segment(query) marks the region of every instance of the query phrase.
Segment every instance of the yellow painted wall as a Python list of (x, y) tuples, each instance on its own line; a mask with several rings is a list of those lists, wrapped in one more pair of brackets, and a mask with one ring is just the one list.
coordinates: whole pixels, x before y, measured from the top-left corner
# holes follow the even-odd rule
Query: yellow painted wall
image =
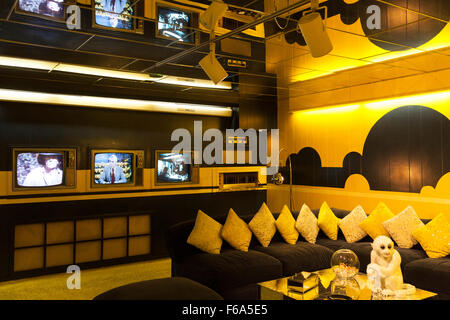
[[(285, 99), (280, 101), (279, 117), (280, 137), (280, 146), (286, 148), (289, 153), (296, 153), (306, 147), (312, 147), (319, 153), (323, 167), (342, 167), (344, 158), (349, 153), (353, 151), (362, 154), (365, 141), (372, 127), (378, 120), (389, 112), (400, 107), (410, 105), (422, 105), (438, 111), (450, 119), (450, 90), (405, 96), (331, 106), (326, 108), (311, 109), (289, 113), (290, 102)], [(441, 178), (435, 187), (431, 186), (424, 186), (420, 193), (413, 193), (378, 191), (370, 190), (369, 182), (361, 175), (353, 175), (349, 177), (344, 188), (337, 188), (302, 186), (294, 186), (293, 190), (294, 200), (294, 209), (298, 211), (305, 202), (312, 208), (319, 208), (324, 200), (332, 207), (351, 210), (357, 205), (362, 205), (367, 212), (371, 212), (380, 201), (385, 202), (395, 213), (399, 213), (409, 205), (413, 206), (421, 218), (430, 219), (442, 212), (450, 218), (450, 172)], [(271, 210), (279, 212), (283, 204), (289, 204), (289, 191), (287, 186), (275, 187), (271, 186), (268, 191), (268, 204)], [(284, 162), (288, 153), (280, 155), (280, 161)]]
[[(367, 213), (371, 212), (380, 201), (384, 202), (391, 210), (395, 214), (399, 213), (408, 206), (411, 205), (422, 219), (431, 219), (440, 213), (444, 213), (450, 222), (450, 198), (449, 194), (450, 186), (450, 175), (447, 173), (447, 195), (439, 196), (435, 194), (433, 195), (409, 193), (398, 192), (376, 191), (365, 189), (361, 189), (353, 190), (354, 186), (348, 186), (344, 189), (340, 188), (316, 187), (306, 186), (293, 186), (293, 211), (299, 211), (302, 205), (306, 204), (312, 209), (318, 209), (325, 200), (330, 207), (348, 210), (354, 209), (357, 205), (361, 205)], [(289, 185), (278, 186), (270, 185), (267, 192), (267, 202), (268, 206), (272, 212), (280, 212), (283, 205), (289, 205)]]

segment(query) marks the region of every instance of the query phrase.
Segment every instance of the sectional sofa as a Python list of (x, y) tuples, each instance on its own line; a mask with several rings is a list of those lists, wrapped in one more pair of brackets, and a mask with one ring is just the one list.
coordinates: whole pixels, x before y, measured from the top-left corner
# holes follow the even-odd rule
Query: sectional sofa
[[(214, 254), (206, 253), (186, 243), (187, 239), (195, 224), (195, 219), (179, 223), (170, 227), (167, 233), (167, 241), (169, 253), (172, 260), (172, 276), (186, 277), (205, 285), (214, 290), (226, 299), (258, 299), (257, 283), (278, 278), (289, 276), (301, 271), (314, 271), (330, 267), (331, 256), (336, 250), (344, 248), (350, 249), (356, 253), (360, 261), (360, 271), (365, 272), (367, 266), (370, 262), (370, 257), (372, 238), (367, 237), (355, 243), (348, 243), (339, 229), (338, 240), (331, 240), (320, 230), (315, 244), (308, 243), (300, 235), (296, 244), (292, 245), (285, 242), (278, 231), (267, 248), (262, 247), (254, 235), (247, 253), (234, 249), (224, 241), (220, 254)], [(437, 299), (450, 299), (450, 257), (432, 259), (428, 257), (419, 244), (410, 249), (404, 249), (396, 247), (402, 258), (402, 267), (404, 282), (412, 284), (419, 288), (438, 293)], [(350, 211), (331, 208), (335, 215), (339, 218), (345, 217)], [(224, 225), (226, 216), (213, 218)], [(252, 219), (253, 215), (240, 217), (247, 223)], [(317, 217), (319, 209), (312, 211)], [(293, 213), (295, 219), (299, 213)], [(276, 219), (279, 214), (273, 214)], [(427, 223), (427, 219), (422, 222)]]

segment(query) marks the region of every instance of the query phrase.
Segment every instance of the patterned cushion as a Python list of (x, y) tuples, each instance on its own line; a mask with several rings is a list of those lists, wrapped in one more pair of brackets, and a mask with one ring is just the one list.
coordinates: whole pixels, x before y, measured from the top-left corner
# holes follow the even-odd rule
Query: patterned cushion
[(206, 214), (199, 209), (196, 219), (194, 227), (187, 240), (187, 243), (192, 245), (205, 252), (215, 254), (220, 254), (220, 252), (223, 241), (220, 235), (222, 227), (222, 225)]
[(263, 203), (261, 207), (249, 223), (248, 225), (250, 229), (263, 247), (268, 247), (272, 239), (276, 232), (275, 218), (265, 203)]
[(295, 226), (298, 231), (307, 242), (314, 244), (316, 241), (317, 236), (319, 232), (319, 228), (316, 216), (314, 214), (306, 204), (303, 204), (300, 212), (297, 218)]
[(228, 213), (227, 218), (223, 227), (221, 233), (222, 238), (230, 244), (234, 248), (241, 251), (247, 252), (251, 241), (252, 233), (248, 226), (246, 222), (241, 219), (235, 212), (231, 207)]
[(439, 258), (444, 257), (450, 254), (450, 224), (446, 217), (441, 213), (434, 218), (427, 224), (417, 229), (412, 232), (413, 237), (417, 240), (426, 252), (430, 258)]
[(417, 242), (412, 235), (412, 232), (418, 228), (424, 226), (423, 222), (420, 219), (414, 209), (410, 205), (406, 209), (392, 218), (382, 223), (383, 227), (388, 231), (391, 236), (400, 248), (412, 248)]
[(367, 218), (367, 216), (362, 206), (359, 205), (353, 209), (347, 216), (340, 220), (338, 224), (343, 233), (345, 238), (348, 243), (353, 243), (358, 241), (364, 238), (368, 234), (364, 230), (359, 227), (359, 224)]

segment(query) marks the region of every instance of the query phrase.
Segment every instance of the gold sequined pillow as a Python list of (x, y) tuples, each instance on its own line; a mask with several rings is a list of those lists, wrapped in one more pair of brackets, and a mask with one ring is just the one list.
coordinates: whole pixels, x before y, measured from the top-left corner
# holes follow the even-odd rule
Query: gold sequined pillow
[(251, 220), (248, 225), (250, 229), (255, 236), (263, 247), (268, 247), (272, 239), (276, 232), (275, 218), (265, 203), (263, 203), (259, 210)]
[(450, 254), (450, 224), (446, 217), (441, 213), (434, 218), (427, 224), (417, 229), (412, 232), (413, 237), (417, 240), (430, 258), (438, 258), (445, 257)]
[(223, 241), (220, 235), (222, 227), (222, 225), (206, 214), (199, 209), (196, 219), (194, 227), (187, 240), (187, 243), (199, 249), (208, 253), (216, 254), (220, 254), (220, 252)]
[(279, 232), (285, 241), (290, 244), (296, 244), (297, 240), (298, 240), (299, 234), (295, 227), (296, 220), (294, 218), (288, 207), (284, 205), (280, 214), (275, 222), (277, 228)]
[(228, 213), (227, 218), (222, 229), (221, 234), (222, 238), (230, 244), (234, 248), (241, 251), (247, 252), (251, 241), (252, 233), (247, 224), (247, 223), (238, 216), (233, 209), (230, 208)]
[(358, 241), (364, 238), (368, 234), (364, 230), (359, 227), (359, 224), (367, 218), (367, 216), (362, 206), (359, 205), (353, 209), (350, 213), (340, 220), (338, 224), (340, 229), (343, 233), (345, 238), (348, 243), (353, 243)]
[(392, 238), (397, 244), (401, 248), (412, 248), (417, 242), (411, 233), (418, 228), (424, 226), (423, 222), (420, 219), (414, 209), (410, 205), (407, 208), (392, 218), (383, 222), (382, 225), (388, 232)]
[(317, 218), (307, 205), (304, 203), (297, 218), (295, 226), (297, 230), (307, 242), (315, 244), (317, 236), (319, 232), (319, 228)]

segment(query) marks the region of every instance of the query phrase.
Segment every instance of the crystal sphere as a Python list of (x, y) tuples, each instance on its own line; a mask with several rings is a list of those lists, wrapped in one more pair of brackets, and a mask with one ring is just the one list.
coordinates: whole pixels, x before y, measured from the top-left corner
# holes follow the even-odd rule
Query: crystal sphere
[(328, 298), (331, 300), (358, 300), (361, 291), (359, 284), (355, 278), (335, 278), (330, 285), (330, 294)]
[(345, 278), (343, 279), (351, 278), (358, 273), (360, 267), (360, 263), (358, 258), (356, 254), (352, 251), (348, 249), (340, 249), (335, 252), (332, 256), (331, 261), (331, 268), (338, 278)]

